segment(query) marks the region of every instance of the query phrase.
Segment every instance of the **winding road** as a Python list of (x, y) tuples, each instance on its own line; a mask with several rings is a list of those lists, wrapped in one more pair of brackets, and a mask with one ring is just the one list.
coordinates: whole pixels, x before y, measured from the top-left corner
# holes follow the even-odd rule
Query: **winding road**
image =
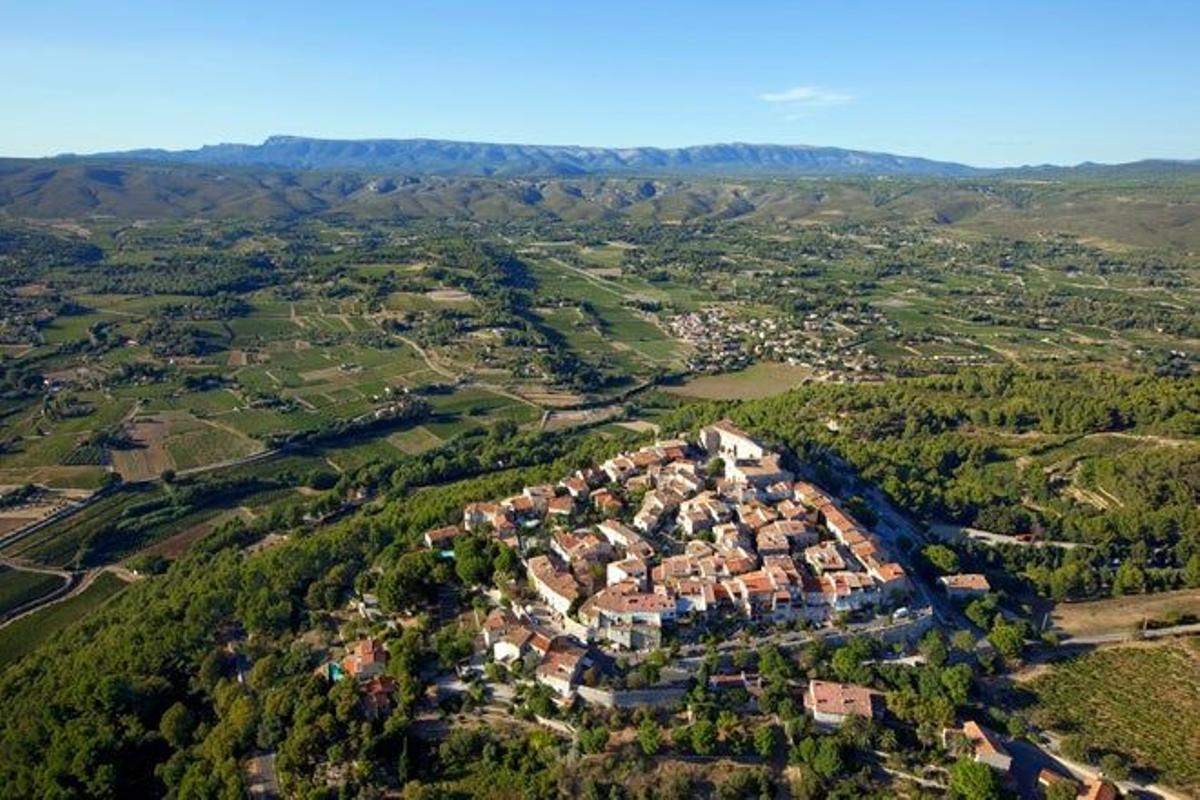
[(0, 557), (0, 564), (18, 570), (56, 575), (64, 579), (63, 585), (42, 596), (29, 601), (0, 615), (0, 629), (42, 609), (77, 596), (90, 587), (100, 574), (107, 572), (130, 584), (141, 577), (120, 565), (109, 565), (84, 571), (76, 572), (18, 562), (11, 559)]

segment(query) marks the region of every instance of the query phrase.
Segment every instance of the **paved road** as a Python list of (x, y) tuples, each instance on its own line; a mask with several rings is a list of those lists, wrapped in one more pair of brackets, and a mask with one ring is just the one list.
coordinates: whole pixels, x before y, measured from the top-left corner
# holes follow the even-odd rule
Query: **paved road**
[(944, 539), (955, 540), (966, 538), (992, 545), (1012, 545), (1022, 547), (1047, 547), (1068, 550), (1082, 547), (1086, 548), (1092, 546), (1081, 543), (1039, 539), (1029, 540), (1023, 540), (1010, 535), (1000, 534), (980, 529), (955, 525), (947, 523), (935, 523), (930, 526), (934, 534)]
[(1200, 634), (1200, 623), (1163, 628), (1132, 631), (1127, 629), (1103, 634), (1075, 637), (1068, 637), (1061, 640), (1057, 646), (1061, 647), (1093, 646), (1145, 639), (1152, 639), (1185, 635)]
[(893, 554), (906, 570), (924, 605), (930, 606), (941, 623), (951, 627), (973, 631), (975, 627), (945, 595), (933, 590), (915, 570), (911, 561), (899, 545), (899, 540), (904, 537), (918, 544), (928, 541), (928, 537), (891, 503), (879, 488), (871, 484), (866, 484), (862, 494), (877, 514), (878, 521), (872, 530), (888, 542)]

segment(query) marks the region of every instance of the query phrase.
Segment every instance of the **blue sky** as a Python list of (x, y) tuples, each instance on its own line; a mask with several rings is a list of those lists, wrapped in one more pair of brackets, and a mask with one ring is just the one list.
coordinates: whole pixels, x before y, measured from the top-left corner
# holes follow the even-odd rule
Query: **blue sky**
[(1200, 156), (1200, 3), (1075, 1), (1006, 2), (654, 2), (455, 2), (241, 2), (0, 0), (0, 154), (28, 156), (152, 146), (178, 148), (225, 141), (255, 142), (275, 133), (341, 138), (427, 137), (556, 144), (669, 146), (734, 141), (828, 145), (886, 151), (985, 165)]

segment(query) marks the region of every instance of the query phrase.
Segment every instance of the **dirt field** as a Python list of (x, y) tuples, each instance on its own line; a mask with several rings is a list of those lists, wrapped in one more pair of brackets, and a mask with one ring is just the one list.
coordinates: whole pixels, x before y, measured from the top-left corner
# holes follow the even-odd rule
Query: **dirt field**
[(106, 471), (104, 467), (88, 465), (84, 466), (46, 465), (28, 468), (14, 468), (0, 469), (0, 484), (15, 486), (27, 483), (41, 484), (61, 491), (64, 496), (75, 498), (86, 497), (102, 483)]
[(542, 429), (549, 431), (561, 430), (582, 425), (594, 424), (603, 421), (621, 413), (622, 407), (617, 405), (589, 409), (558, 411), (551, 411)]
[(468, 293), (460, 290), (452, 289), (439, 289), (426, 292), (426, 297), (436, 302), (453, 303), (464, 303), (473, 301), (473, 297)]
[(552, 408), (577, 405), (585, 399), (581, 395), (573, 393), (556, 391), (535, 385), (522, 385), (513, 388), (513, 393), (530, 402), (548, 408)]
[(173, 465), (163, 443), (170, 433), (171, 424), (165, 418), (155, 417), (146, 417), (138, 420), (130, 428), (131, 438), (140, 446), (135, 449), (121, 450), (112, 452), (112, 463), (125, 480), (144, 480), (156, 477)]
[(1059, 604), (1051, 614), (1054, 629), (1076, 636), (1087, 636), (1133, 629), (1145, 619), (1161, 619), (1166, 613), (1173, 611), (1200, 616), (1200, 589), (1132, 596), (1083, 603)]
[(37, 517), (0, 517), (0, 535), (6, 534), (34, 521)]
[(394, 445), (406, 454), (415, 455), (424, 452), (440, 445), (443, 440), (423, 427), (420, 426), (402, 431), (387, 437), (387, 441)]
[(646, 420), (632, 420), (615, 423), (618, 426), (637, 433), (645, 433), (650, 432), (658, 434), (659, 430), (659, 426)]
[(707, 399), (757, 399), (782, 394), (812, 375), (812, 369), (776, 363), (759, 363), (739, 372), (697, 377), (678, 387), (668, 387), (666, 391), (683, 396)]
[(133, 449), (112, 451), (113, 465), (125, 480), (144, 480), (158, 477), (164, 470), (192, 468), (253, 452), (260, 447), (235, 431), (217, 423), (198, 419), (185, 412), (164, 412), (138, 417), (130, 428), (131, 436), (139, 446)]

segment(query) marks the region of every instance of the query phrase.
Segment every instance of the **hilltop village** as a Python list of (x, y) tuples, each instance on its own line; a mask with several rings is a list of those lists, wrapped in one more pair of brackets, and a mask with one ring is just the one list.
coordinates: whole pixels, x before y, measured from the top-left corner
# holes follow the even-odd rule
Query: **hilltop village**
[(537, 657), (537, 678), (569, 699), (592, 647), (613, 653), (661, 648), (666, 630), (685, 642), (703, 630), (735, 631), (752, 623), (803, 623), (829, 626), (840, 614), (902, 608), (913, 589), (907, 574), (882, 540), (844, 510), (830, 495), (784, 468), (781, 457), (727, 420), (702, 429), (697, 441), (664, 440), (567, 475), (555, 485), (528, 486), (519, 494), (494, 502), (475, 502), (464, 507), (462, 524), (428, 531), (424, 543), (435, 550), (449, 551), (455, 538), (469, 531), (493, 535), (522, 557), (536, 600), (494, 610), (484, 625), (483, 641), (498, 662)]
[[(792, 473), (783, 457), (725, 419), (699, 431), (698, 437), (660, 440), (502, 499), (468, 503), (459, 524), (427, 530), (422, 538), (430, 558), (455, 559), (463, 537), (492, 537), (518, 556), (528, 583), (483, 590), (486, 607), (476, 606), (471, 648), (459, 652), (456, 673), (432, 674), (421, 724), (438, 725), (441, 695), (472, 695), (490, 714), (499, 709), (581, 741), (581, 747), (603, 748), (609, 733), (575, 726), (590, 713), (625, 725), (627, 709), (644, 729), (658, 731), (655, 713), (674, 714), (705, 696), (745, 714), (794, 721), (784, 728), (827, 734), (835, 741), (874, 736), (891, 721), (917, 722), (918, 735), (938, 744), (932, 761), (954, 758), (984, 770), (986, 782), (1030, 796), (1076, 797), (1085, 800), (1116, 800), (1114, 783), (1010, 748), (1006, 737), (969, 716), (956, 719), (972, 678), (968, 665), (947, 666), (929, 587), (902, 566), (894, 543), (858, 520), (832, 495)], [(324, 663), (318, 674), (356, 685), (359, 708), (369, 721), (387, 717), (401, 688), (387, 670), (392, 653), (377, 639), (350, 642), (343, 659)], [(926, 669), (927, 662), (958, 700), (927, 713), (907, 704), (904, 692), (889, 694), (867, 680), (871, 652), (893, 667)], [(843, 680), (799, 676), (777, 650), (815, 637), (838, 643), (850, 657)], [(992, 588), (982, 573), (941, 575), (937, 589), (954, 603), (988, 596)], [(702, 720), (672, 731), (673, 745), (703, 756), (717, 745), (702, 740), (708, 723)], [(614, 677), (615, 665), (653, 666), (654, 678), (633, 681)], [(766, 759), (778, 742), (768, 720), (753, 747)], [(378, 600), (367, 594), (354, 603), (359, 615), (380, 620)], [(929, 766), (932, 786), (942, 787), (943, 767)], [(735, 753), (746, 751), (731, 733), (721, 741)], [(480, 678), (487, 677), (496, 706), (485, 701)]]

